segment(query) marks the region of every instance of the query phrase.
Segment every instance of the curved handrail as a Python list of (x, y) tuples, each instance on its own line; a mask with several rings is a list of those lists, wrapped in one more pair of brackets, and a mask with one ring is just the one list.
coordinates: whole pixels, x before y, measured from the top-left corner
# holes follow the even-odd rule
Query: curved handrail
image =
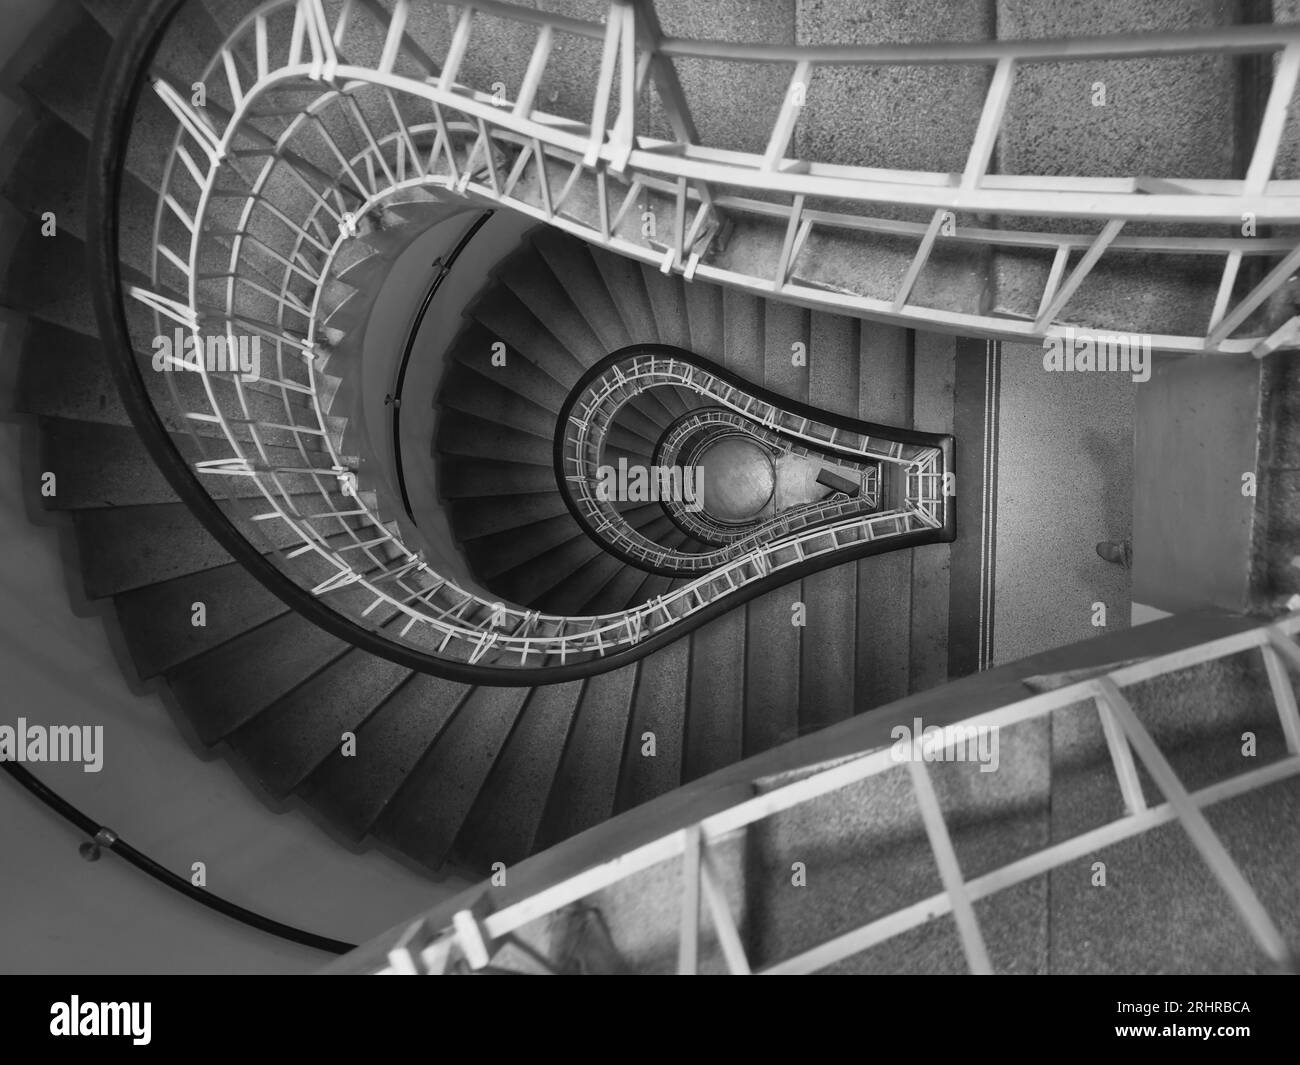
[[(590, 367), (573, 387), (559, 413), (553, 454), (557, 484), (567, 507), (585, 533), (610, 553), (653, 574), (678, 575), (708, 571), (758, 549), (764, 541), (793, 534), (809, 535), (821, 525), (858, 514), (865, 524), (883, 515), (872, 515), (865, 499), (822, 502), (804, 510), (784, 512), (760, 524), (742, 538), (706, 552), (690, 553), (658, 545), (630, 525), (613, 502), (601, 499), (594, 489), (605, 436), (621, 407), (641, 391), (666, 384), (688, 390), (741, 416), (757, 429), (771, 431), (784, 441), (832, 454), (920, 469), (930, 460), (941, 461), (945, 436), (889, 427), (823, 412), (756, 386), (684, 350), (661, 344), (640, 344), (621, 349)], [(886, 514), (901, 519), (899, 534), (912, 530), (912, 522), (941, 529), (952, 512), (941, 495), (935, 501), (917, 480), (917, 494)]]
[(437, 272), (426, 291), (408, 332), (395, 378), (392, 396), (392, 434), (395, 476), (404, 512), (413, 523), (415, 519), (405, 481), (402, 453), (400, 425), (402, 395), (410, 359), (427, 313), (443, 282), (459, 257), (482, 227), (492, 216), (493, 211), (485, 211), (469, 227), (446, 257), (436, 262)]

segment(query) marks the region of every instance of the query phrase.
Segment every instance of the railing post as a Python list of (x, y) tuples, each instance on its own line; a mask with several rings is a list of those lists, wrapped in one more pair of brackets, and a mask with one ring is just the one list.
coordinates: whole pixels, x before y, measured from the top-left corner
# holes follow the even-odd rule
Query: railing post
[(698, 956), (701, 883), (702, 877), (701, 854), (702, 839), (700, 826), (694, 823), (683, 830), (682, 883), (682, 907), (677, 974), (682, 975), (696, 975), (698, 970)]

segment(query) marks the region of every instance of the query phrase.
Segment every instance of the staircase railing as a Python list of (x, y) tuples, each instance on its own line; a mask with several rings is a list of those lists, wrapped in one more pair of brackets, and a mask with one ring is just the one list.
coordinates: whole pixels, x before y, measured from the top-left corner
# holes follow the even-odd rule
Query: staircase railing
[[(430, 59), (408, 33), (410, 4), (345, 3), (346, 18), (369, 19), (384, 48), (369, 64), (347, 54), (344, 21), (331, 22), (319, 0), (266, 4), (247, 32), (287, 6), (294, 13), (293, 48), (285, 64), (260, 63), (254, 78), (240, 79), (233, 46), (223, 50), (223, 73), (235, 98), (257, 96), (279, 82), (303, 79), (343, 87), (372, 86), (387, 98), (409, 164), (425, 180), (505, 204), (624, 254), (708, 280), (901, 323), (1013, 340), (1038, 340), (1088, 326), (1067, 316), (1072, 299), (1099, 263), (1118, 256), (1209, 257), (1221, 261), (1219, 290), (1203, 331), (1150, 337), (1157, 351), (1245, 353), (1277, 345), (1281, 337), (1234, 335), (1300, 264), (1295, 238), (1240, 235), (1244, 219), (1264, 228), (1300, 218), (1300, 182), (1271, 178), (1300, 68), (1300, 25), (1247, 25), (1186, 32), (1071, 39), (809, 47), (665, 38), (647, 0), (613, 0), (602, 24), (496, 2), (457, 4), (455, 28), (441, 62)], [(1278, 63), (1247, 173), (1243, 179), (991, 174), (988, 170), (1017, 77), (1026, 66), (1227, 53), (1277, 55)], [(823, 68), (886, 68), (918, 64), (948, 67), (983, 65), (992, 71), (969, 151), (946, 173), (833, 164), (789, 155), (797, 119), (819, 103), (811, 78)], [(683, 59), (751, 63), (792, 69), (789, 88), (761, 153), (725, 151), (701, 144), (673, 63)], [(912, 300), (917, 279), (940, 244), (969, 249), (1006, 248), (1052, 256), (1033, 315), (1026, 320), (919, 305)], [(916, 241), (913, 259), (888, 299), (798, 281), (800, 259), (816, 233), (872, 233)], [(495, 91), (456, 80), (478, 24), (488, 19), (537, 28), (535, 44), (520, 84)], [(602, 55), (587, 119), (549, 114), (536, 103), (558, 36), (600, 42)], [(769, 275), (709, 262), (708, 253), (719, 235), (742, 220), (779, 222), (786, 235)], [(458, 166), (449, 154), (423, 164), (397, 96), (424, 102), (442, 134), (453, 119), (472, 132), (472, 156), (487, 167)], [(642, 95), (652, 80), (668, 117), (671, 140), (647, 133)], [(1262, 255), (1273, 267), (1258, 285), (1233, 302), (1241, 262)], [(630, 207), (646, 196), (655, 198), (664, 238), (644, 238)], [(902, 221), (865, 212), (874, 203), (931, 212), (929, 221)], [(1123, 230), (1133, 220), (1167, 226), (1170, 234), (1125, 236)], [(949, 225), (960, 214), (1002, 219), (1003, 227)], [(493, 149), (506, 149), (512, 165), (492, 165)], [(1028, 229), (1035, 219), (1058, 220), (1054, 229)], [(1107, 332), (1145, 333), (1117, 320)], [(832, 202), (855, 205), (855, 211), (817, 207)], [(1100, 226), (1100, 233), (1080, 232), (1079, 220)], [(552, 170), (565, 177), (553, 189)]]
[[(527, 685), (589, 675), (645, 655), (755, 594), (835, 561), (873, 552), (887, 517), (865, 526), (848, 521), (768, 542), (660, 598), (628, 610), (589, 617), (551, 615), (490, 599), (439, 573), (383, 519), (376, 502), (360, 489), (357, 462), (342, 451), (343, 434), (331, 418), (332, 364), (359, 352), (350, 302), (335, 291), (356, 275), (359, 245), (382, 266), (393, 250), (385, 228), (386, 213), (409, 209), (429, 187), (462, 192), (506, 161), (475, 122), (448, 122), (435, 106), (433, 122), (407, 122), (397, 102), (392, 64), (412, 48), (392, 24), (375, 78), (345, 64), (320, 4), (264, 3), (248, 13), (197, 81), (207, 92), (207, 105), (196, 105), (167, 66), (168, 26), (179, 1), (142, 2), (114, 51), (97, 129), (91, 185), (97, 310), (131, 416), (176, 492), (231, 554), (298, 611), (352, 644), (406, 665), (470, 682)], [(119, 211), (131, 136), (147, 94), (164, 105), (175, 127), (153, 214), (150, 273), (144, 278), (122, 263)], [(257, 374), (203, 362), (187, 367), (182, 354), (158, 350), (157, 339), (175, 334), (201, 352), (214, 336), (231, 346), (248, 336), (268, 349)], [(185, 433), (197, 458), (181, 455), (175, 433)], [(508, 150), (516, 161), (530, 140), (518, 137)], [(380, 18), (378, 5), (360, 5), (358, 11)], [(392, 114), (395, 129), (379, 125), (383, 113)]]
[[(1300, 261), (1290, 239), (1210, 237), (1196, 227), (1237, 224), (1245, 213), (1264, 226), (1300, 216), (1300, 185), (1270, 179), (1286, 107), (1300, 67), (1300, 26), (1238, 27), (1222, 31), (1068, 41), (796, 48), (665, 39), (649, 3), (613, 0), (603, 24), (487, 1), (460, 5), (447, 45), (435, 59), (413, 34), (410, 1), (347, 0), (329, 9), (319, 0), (275, 0), (248, 8), (202, 71), (170, 68), (184, 54), (168, 27), (185, 0), (139, 0), (109, 64), (91, 163), (92, 262), (97, 310), (127, 407), (171, 485), (224, 547), (292, 606), (358, 646), (412, 666), (465, 679), (524, 684), (588, 674), (644, 654), (779, 581), (879, 546), (920, 514), (927, 530), (901, 533), (898, 543), (921, 543), (945, 522), (940, 458), (914, 481), (929, 502), (909, 514), (795, 530), (703, 575), (665, 599), (599, 618), (554, 616), (491, 600), (434, 571), (416, 546), (405, 543), (364, 490), (329, 405), (357, 330), (339, 286), (378, 283), (350, 260), (364, 246), (382, 267), (395, 252), (385, 242), (386, 214), (420, 198), (453, 194), (518, 211), (665, 271), (890, 321), (1013, 339), (1062, 335), (1070, 299), (1104, 254), (1212, 254), (1225, 263), (1213, 324), (1204, 336), (1152, 337), (1157, 349), (1247, 353), (1281, 340), (1233, 335)], [(1022, 64), (1221, 52), (1281, 54), (1250, 172), (1244, 182), (990, 175), (988, 163), (1016, 71)], [(787, 157), (810, 73), (821, 65), (884, 66), (987, 63), (995, 69), (970, 154), (952, 175), (846, 166)], [(959, 228), (947, 241), (1056, 251), (1036, 320), (1024, 322), (917, 306), (908, 297), (952, 211), (1070, 220), (1056, 232)], [(795, 72), (764, 154), (723, 151), (701, 145), (673, 63), (701, 55), (715, 60), (791, 64)], [(886, 300), (799, 282), (799, 263), (815, 231), (920, 237), (900, 290)], [(151, 264), (143, 276), (121, 262), (124, 176), (135, 126), (154, 133), (159, 103), (174, 132), (150, 225)], [(458, 79), (477, 23), (485, 17), (537, 28), (531, 59), (518, 86), (472, 86)], [(545, 112), (538, 93), (558, 36), (599, 41), (602, 54), (589, 115), (576, 118)], [(215, 340), (264, 344), (268, 372), (253, 379), (221, 369), (181, 370), (174, 352), (151, 375), (146, 352), (176, 331), (200, 349)], [(786, 234), (772, 273), (759, 245), (742, 270), (743, 221), (779, 220)], [(1280, 260), (1260, 285), (1230, 308), (1239, 264), (1260, 254)], [(652, 79), (668, 119), (670, 139), (650, 134), (639, 100)], [(878, 203), (933, 211), (929, 224), (913, 224), (853, 212)], [(1136, 217), (1186, 229), (1190, 236), (1122, 237), (1124, 223)], [(631, 208), (653, 201), (666, 240), (643, 235)], [(733, 234), (725, 268), (710, 257), (725, 230)], [(745, 413), (774, 428), (781, 412), (752, 406)], [(1080, 219), (1103, 223), (1096, 237), (1068, 232)], [(174, 433), (185, 433), (196, 458), (181, 456)], [(821, 211), (825, 198), (850, 207)], [(1070, 255), (1086, 252), (1067, 276)]]
[[(800, 974), (818, 971), (938, 918), (952, 915), (969, 970), (982, 975), (993, 971), (975, 904), (1106, 848), (1168, 824), (1180, 824), (1260, 951), (1280, 971), (1293, 971), (1300, 962), (1300, 945), (1288, 942), (1203, 812), (1206, 808), (1300, 776), (1300, 716), (1290, 672), (1300, 672), (1299, 614), (1141, 660), (1089, 670), (1076, 681), (949, 724), (933, 737), (911, 739), (848, 756), (809, 773), (791, 773), (793, 782), (731, 804), (629, 851), (610, 853), (571, 876), (544, 880), (540, 890), (494, 909), (491, 890), (483, 886), (474, 905), (415, 919), (395, 936), (366, 948), (360, 962), (336, 962), (338, 971), (432, 975), (485, 968), (509, 936), (544, 950), (546, 918), (603, 890), (626, 882), (654, 867), (680, 875), (677, 973), (694, 974), (700, 964), (701, 907), (705, 905), (728, 972), (738, 975), (754, 972), (717, 866), (716, 848), (769, 818), (872, 778), (905, 773), (943, 889), (855, 927), (844, 928), (831, 938), (760, 968), (759, 974)], [(1106, 736), (1109, 764), (1123, 802), (1123, 814), (1063, 839), (1018, 850), (1015, 859), (971, 877), (963, 873), (953, 841), (951, 818), (939, 801), (926, 761), (958, 759), (974, 730), (995, 730), (1046, 718), (1082, 704), (1095, 708)], [(1286, 752), (1264, 765), (1192, 787), (1183, 782), (1134, 709), (1124, 690), (1156, 678), (1252, 651), (1262, 657)], [(1163, 801), (1148, 801), (1138, 766), (1142, 766)], [(552, 866), (564, 867), (564, 855), (559, 850), (549, 855)], [(662, 913), (658, 900), (647, 912)]]
[[(611, 553), (652, 572), (674, 575), (707, 572), (734, 560), (749, 557), (759, 566), (766, 564), (767, 545), (787, 542), (799, 552), (814, 541), (822, 525), (836, 524), (836, 542), (848, 546), (863, 537), (888, 550), (888, 538), (919, 532), (944, 530), (948, 524), (943, 495), (933, 498), (934, 477), (922, 471), (939, 470), (942, 490), (946, 437), (829, 416), (755, 387), (687, 352), (661, 345), (638, 345), (613, 354), (590, 368), (573, 388), (557, 419), (560, 429), (555, 446), (557, 479), (571, 513), (588, 534)], [(604, 499), (599, 489), (607, 439), (621, 411), (633, 398), (661, 387), (674, 387), (693, 393), (731, 417), (750, 434), (783, 447), (795, 446), (860, 465), (886, 463), (908, 470), (908, 492), (890, 511), (876, 511), (874, 494), (852, 498), (842, 495), (777, 514), (714, 549), (693, 553), (661, 545), (629, 524), (615, 499)], [(679, 506), (676, 516), (690, 522)]]
[[(656, 446), (652, 461), (653, 466), (689, 468), (697, 464), (702, 454), (722, 437), (739, 437), (759, 442), (770, 455), (810, 458), (813, 452), (806, 447), (796, 445), (733, 411), (718, 407), (690, 411), (666, 430)], [(762, 522), (755, 520), (743, 522), (724, 522), (701, 511), (692, 511), (681, 501), (671, 497), (660, 501), (667, 515), (678, 527), (703, 543), (718, 546), (736, 543), (757, 532)], [(879, 502), (879, 464), (857, 464), (846, 458), (836, 458), (839, 469), (855, 467), (861, 488), (855, 497), (861, 510), (875, 510)], [(804, 504), (797, 508), (810, 514), (819, 513), (831, 503), (842, 504), (851, 498), (845, 493), (837, 492), (825, 499)], [(841, 511), (830, 516), (839, 517), (848, 511)]]

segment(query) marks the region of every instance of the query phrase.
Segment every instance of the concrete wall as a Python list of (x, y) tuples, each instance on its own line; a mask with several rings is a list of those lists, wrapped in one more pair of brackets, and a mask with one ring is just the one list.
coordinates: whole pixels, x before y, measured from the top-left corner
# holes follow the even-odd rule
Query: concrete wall
[(1137, 388), (1134, 482), (1133, 600), (1170, 612), (1209, 607), (1244, 611), (1250, 604), (1251, 547), (1255, 509), (1255, 497), (1243, 494), (1243, 475), (1257, 473), (1260, 418), (1260, 363), (1253, 359), (1210, 359), (1158, 357), (1151, 380)]

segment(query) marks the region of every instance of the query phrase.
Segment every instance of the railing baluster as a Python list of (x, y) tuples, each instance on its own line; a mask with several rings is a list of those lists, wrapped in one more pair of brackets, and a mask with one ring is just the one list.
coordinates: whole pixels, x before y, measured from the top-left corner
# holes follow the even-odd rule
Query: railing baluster
[(786, 93), (763, 158), (762, 169), (769, 171), (776, 171), (787, 150), (799, 113), (803, 106), (812, 67), (808, 60), (799, 60)]
[(1058, 315), (1086, 278), (1088, 274), (1123, 227), (1124, 219), (1112, 219), (1106, 223), (1103, 229), (1092, 242), (1088, 250), (1055, 295), (1045, 311), (1041, 312), (1035, 323), (1035, 329), (1042, 333)]
[(469, 44), (475, 10), (473, 4), (466, 4), (461, 10), (453, 35), (439, 81), (439, 88), (444, 92), (450, 92), (454, 85)]
[(624, 0), (611, 0), (607, 13), (606, 29), (600, 67), (597, 78), (596, 92), (591, 119), (589, 144), (583, 157), (584, 165), (590, 168), (595, 167), (606, 138), (609, 106), (613, 91), (615, 71), (623, 28)]

